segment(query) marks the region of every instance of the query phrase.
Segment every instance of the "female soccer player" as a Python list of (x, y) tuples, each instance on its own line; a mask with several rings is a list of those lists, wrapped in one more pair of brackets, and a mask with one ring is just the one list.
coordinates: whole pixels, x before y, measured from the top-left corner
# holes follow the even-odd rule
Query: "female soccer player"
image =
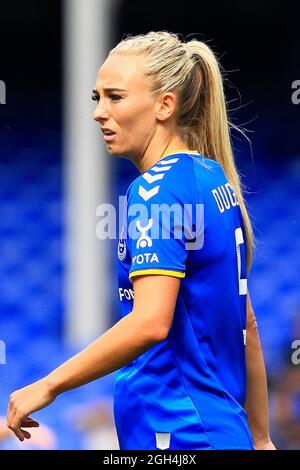
[(96, 103), (94, 118), (101, 128), (109, 154), (130, 158), (142, 174), (128, 188), (126, 217), (118, 247), (119, 269), (119, 293), (123, 318), (93, 343), (41, 380), (12, 393), (8, 410), (8, 425), (20, 440), (31, 438), (26, 428), (39, 425), (28, 416), (49, 404), (60, 394), (119, 369), (115, 387), (115, 420), (121, 450), (182, 449), (274, 449), (269, 436), (266, 375), (255, 319), (247, 289), (247, 273), (250, 267), (253, 241), (251, 227), (233, 158), (221, 75), (215, 55), (204, 43), (194, 40), (183, 42), (175, 35), (165, 32), (153, 32), (123, 40), (111, 52), (99, 71), (93, 96)]

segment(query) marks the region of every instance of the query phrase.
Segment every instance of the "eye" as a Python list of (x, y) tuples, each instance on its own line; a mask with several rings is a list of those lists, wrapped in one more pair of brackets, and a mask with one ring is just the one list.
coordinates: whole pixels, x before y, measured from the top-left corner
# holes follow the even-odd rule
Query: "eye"
[(113, 101), (117, 101), (123, 98), (119, 95), (112, 93), (111, 93), (108, 95), (111, 100)]
[(93, 101), (99, 102), (100, 98), (101, 97), (97, 94), (92, 94), (92, 97), (91, 97)]

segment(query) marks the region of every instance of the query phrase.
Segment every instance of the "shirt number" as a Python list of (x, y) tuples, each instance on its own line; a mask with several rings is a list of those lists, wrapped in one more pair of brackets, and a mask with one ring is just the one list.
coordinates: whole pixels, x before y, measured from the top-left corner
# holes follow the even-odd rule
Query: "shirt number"
[(242, 229), (239, 227), (235, 229), (236, 253), (237, 253), (237, 267), (238, 271), (239, 289), (239, 295), (246, 295), (247, 293), (247, 278), (241, 278), (242, 269), (242, 263), (240, 247), (244, 242), (243, 234)]

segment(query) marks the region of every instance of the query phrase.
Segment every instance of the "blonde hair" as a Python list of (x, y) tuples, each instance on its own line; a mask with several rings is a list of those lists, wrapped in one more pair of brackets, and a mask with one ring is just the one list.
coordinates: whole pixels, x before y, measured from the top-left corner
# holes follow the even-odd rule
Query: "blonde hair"
[(228, 180), (235, 192), (242, 214), (246, 234), (247, 254), (247, 269), (250, 270), (253, 248), (253, 233), (249, 216), (243, 196), (241, 181), (235, 164), (230, 137), (230, 129), (232, 125), (228, 119), (221, 72), (218, 61), (212, 50), (203, 42), (196, 40), (182, 42), (177, 35), (167, 32), (150, 32), (144, 35), (130, 36), (121, 41), (110, 53), (129, 53), (140, 54), (146, 57), (145, 65), (146, 73), (151, 79), (153, 93), (158, 94), (168, 91), (173, 91), (177, 94), (178, 104), (176, 110), (176, 121), (182, 137), (188, 148), (197, 150), (201, 154), (220, 163)]

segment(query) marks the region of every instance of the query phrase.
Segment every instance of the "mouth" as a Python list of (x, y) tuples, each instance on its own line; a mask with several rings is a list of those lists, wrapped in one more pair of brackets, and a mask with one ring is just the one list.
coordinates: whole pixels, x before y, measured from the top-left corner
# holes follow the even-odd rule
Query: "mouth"
[(103, 128), (102, 127), (103, 137), (105, 142), (109, 142), (113, 140), (116, 134), (116, 133), (109, 129)]

